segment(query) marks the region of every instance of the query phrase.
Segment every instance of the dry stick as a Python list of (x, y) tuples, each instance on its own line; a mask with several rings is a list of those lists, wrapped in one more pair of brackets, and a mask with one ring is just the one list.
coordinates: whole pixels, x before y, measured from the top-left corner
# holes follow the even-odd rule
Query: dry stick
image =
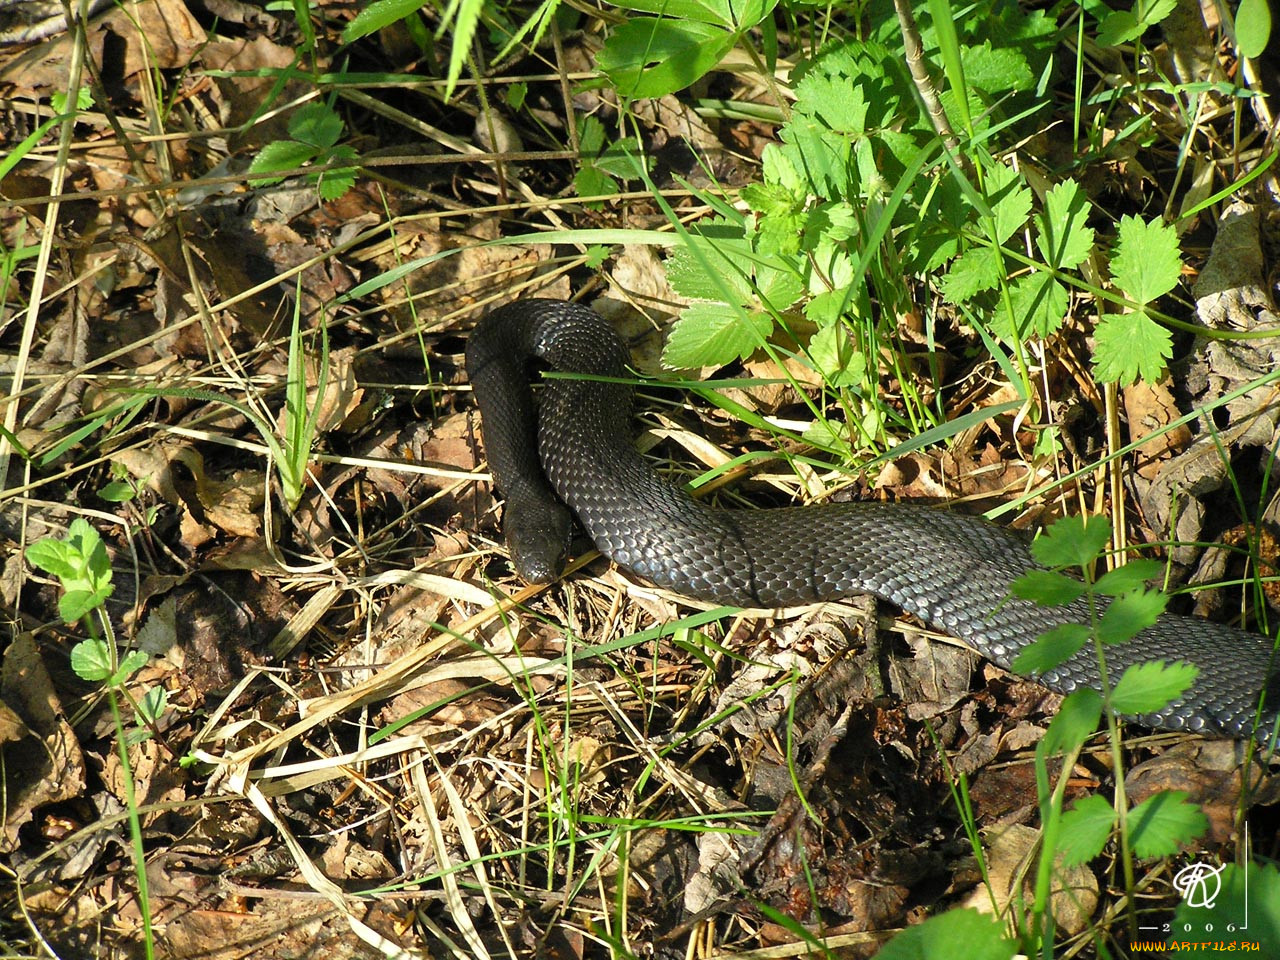
[[(61, 121), (57, 161), (50, 174), (50, 199), (46, 208), (40, 246), (37, 255), (30, 299), (14, 366), (10, 391), (3, 421), (4, 431), (0, 439), (0, 478), (7, 478), (13, 447), (10, 439), (16, 433), (19, 404), (16, 397), (22, 392), (43, 299), (42, 293), (48, 277), (48, 270), (61, 203), (56, 198), (62, 194), (67, 170), (67, 159), (75, 129), (74, 116), (68, 116)], [(84, 66), (86, 43), (82, 27), (72, 44), (66, 90), (67, 105), (75, 105)], [(80, 9), (87, 12), (87, 1)]]
[(903, 36), (906, 62), (917, 90), (924, 104), (931, 123), (949, 153), (953, 155), (966, 173), (970, 172), (968, 159), (960, 153), (960, 143), (951, 128), (939, 98), (932, 78), (927, 70), (918, 26), (912, 13), (910, 3), (905, 0), (893, 0)]

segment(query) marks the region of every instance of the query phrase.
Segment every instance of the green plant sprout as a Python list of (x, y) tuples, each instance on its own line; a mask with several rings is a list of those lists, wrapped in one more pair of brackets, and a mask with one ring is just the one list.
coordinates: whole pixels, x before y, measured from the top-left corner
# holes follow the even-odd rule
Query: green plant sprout
[[(259, 174), (288, 171), (311, 166), (323, 168), (307, 174), (309, 181), (315, 184), (322, 199), (328, 201), (340, 198), (354, 185), (357, 168), (352, 165), (357, 158), (356, 151), (349, 145), (339, 143), (344, 133), (344, 124), (340, 116), (327, 104), (313, 102), (303, 106), (289, 119), (288, 130), (292, 139), (272, 142), (263, 147), (249, 167), (249, 174)], [(266, 186), (280, 183), (285, 177), (255, 177), (256, 184)]]
[(148, 655), (137, 649), (120, 656), (105, 604), (114, 591), (110, 559), (99, 534), (85, 519), (78, 517), (72, 521), (64, 538), (45, 537), (26, 548), (26, 559), (34, 567), (52, 575), (60, 582), (59, 615), (67, 623), (81, 623), (90, 636), (74, 645), (69, 658), (72, 669), (82, 680), (103, 685), (113, 718), (129, 820), (134, 871), (138, 886), (138, 904), (143, 923), (146, 958), (153, 960), (155, 951), (142, 831), (129, 749), (132, 739), (126, 729), (120, 706), (121, 695), (131, 703), (140, 724), (153, 725), (167, 703), (163, 689), (146, 691), (141, 701), (134, 701), (126, 688), (129, 678), (146, 664)]

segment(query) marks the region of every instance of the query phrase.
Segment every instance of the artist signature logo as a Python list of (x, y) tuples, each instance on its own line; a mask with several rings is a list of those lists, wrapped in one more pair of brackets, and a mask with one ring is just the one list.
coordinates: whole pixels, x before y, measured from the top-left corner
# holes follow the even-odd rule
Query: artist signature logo
[(1171, 882), (1187, 906), (1199, 908), (1211, 909), (1221, 891), (1221, 874), (1225, 865), (1214, 867), (1205, 863), (1193, 862), (1180, 869)]

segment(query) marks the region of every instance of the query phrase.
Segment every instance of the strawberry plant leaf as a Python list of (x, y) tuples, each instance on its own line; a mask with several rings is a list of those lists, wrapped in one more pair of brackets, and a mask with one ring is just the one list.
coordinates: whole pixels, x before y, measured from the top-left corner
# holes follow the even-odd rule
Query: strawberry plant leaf
[(741, 308), (724, 304), (706, 303), (688, 306), (670, 329), (662, 355), (663, 366), (669, 369), (686, 369), (707, 366), (721, 366), (747, 356), (756, 350), (772, 330), (773, 322), (769, 316), (752, 312), (744, 313)]
[(1145, 588), (1147, 582), (1158, 578), (1164, 573), (1164, 564), (1148, 558), (1140, 558), (1129, 562), (1106, 573), (1097, 580), (1095, 587), (1098, 593), (1108, 596), (1119, 596), (1135, 590)]
[(839, 323), (832, 323), (819, 329), (812, 338), (809, 345), (809, 357), (826, 382), (834, 386), (850, 386), (862, 383), (866, 376), (866, 356), (857, 347), (845, 326)]
[(1097, 37), (1098, 45), (1105, 47), (1116, 46), (1133, 41), (1142, 35), (1148, 28), (1157, 24), (1167, 18), (1177, 6), (1177, 0), (1153, 0), (1145, 3), (1138, 0), (1131, 11), (1114, 11), (1109, 13), (1102, 19)]
[(290, 136), (297, 141), (314, 146), (318, 151), (327, 149), (337, 144), (343, 133), (343, 121), (328, 105), (318, 102), (312, 102), (303, 106), (294, 113), (288, 124)]
[(110, 652), (106, 643), (99, 639), (86, 639), (76, 644), (72, 649), (70, 656), (70, 664), (73, 670), (81, 679), (92, 682), (100, 682), (111, 676), (111, 665)]
[(1090, 630), (1087, 624), (1077, 623), (1065, 623), (1050, 629), (1020, 651), (1013, 661), (1013, 669), (1020, 674), (1031, 675), (1043, 673), (1058, 666), (1081, 649), (1089, 640)]
[[(314, 146), (294, 140), (281, 140), (266, 144), (251, 163), (249, 169), (250, 173), (268, 173), (276, 171), (288, 171), (303, 167), (315, 158), (317, 151)], [(267, 186), (280, 183), (285, 177), (254, 178), (253, 183), (259, 186)]]
[(1015, 596), (1032, 601), (1040, 605), (1060, 605), (1072, 602), (1084, 593), (1086, 586), (1083, 582), (1056, 571), (1032, 569), (1028, 571), (1016, 579), (1010, 586), (1010, 592)]

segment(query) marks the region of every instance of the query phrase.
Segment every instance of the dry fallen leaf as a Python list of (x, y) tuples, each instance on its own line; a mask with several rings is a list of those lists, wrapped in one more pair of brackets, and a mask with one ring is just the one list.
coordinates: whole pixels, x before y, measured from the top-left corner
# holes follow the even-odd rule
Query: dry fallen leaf
[[(86, 32), (88, 52), (100, 76), (117, 77), (129, 82), (142, 70), (185, 68), (207, 38), (206, 32), (181, 0), (138, 0), (114, 8), (89, 22)], [(0, 61), (0, 95), (6, 99), (40, 99), (64, 90), (73, 43), (72, 34), (65, 34), (4, 56)]]
[[(1002, 913), (1014, 898), (1027, 903), (1034, 901), (1034, 893), (1028, 883), (1034, 880), (1034, 857), (1039, 853), (1040, 831), (1018, 824), (1010, 824), (983, 831), (990, 888), (979, 886), (970, 895), (964, 905), (984, 913), (991, 912), (993, 896), (996, 909)], [(1059, 864), (1053, 869), (1051, 894), (1052, 913), (1060, 929), (1071, 936), (1079, 932), (1088, 924), (1098, 903), (1098, 882), (1092, 872), (1085, 866), (1067, 868)]]
[(64, 717), (61, 705), (34, 638), (30, 633), (23, 632), (7, 647), (0, 669), (0, 702), (16, 723), (8, 724), (10, 733), (21, 732), (27, 734), (5, 748), (5, 813), (0, 841), (0, 852), (9, 853), (18, 847), (20, 829), (30, 822), (37, 808), (83, 795), (86, 783), (85, 765), (76, 733)]

